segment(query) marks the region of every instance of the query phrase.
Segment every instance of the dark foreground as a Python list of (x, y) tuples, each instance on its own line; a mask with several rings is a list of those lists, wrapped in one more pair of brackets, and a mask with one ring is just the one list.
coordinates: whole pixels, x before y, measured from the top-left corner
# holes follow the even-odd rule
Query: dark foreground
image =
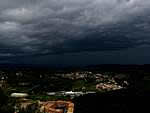
[[(10, 97), (11, 93), (18, 92), (27, 93), (32, 96), (28, 97), (34, 101), (41, 100), (47, 101), (56, 100), (68, 100), (73, 102), (75, 106), (74, 113), (128, 113), (132, 112), (149, 113), (150, 111), (149, 103), (150, 101), (150, 65), (138, 66), (133, 65), (129, 66), (111, 65), (102, 66), (79, 69), (69, 69), (57, 70), (26, 68), (17, 68), (13, 69), (7, 68), (1, 69), (0, 74), (1, 87), (0, 90), (0, 113), (14, 113), (14, 106), (17, 104), (16, 99)], [(47, 92), (68, 91), (91, 91), (91, 90), (98, 93), (94, 94), (86, 95), (73, 98), (73, 99), (69, 97), (45, 96)], [(96, 89), (97, 84), (102, 83), (104, 84), (110, 82), (109, 85), (113, 79), (117, 84), (122, 86), (127, 85), (123, 89), (115, 90), (116, 91), (106, 90), (107, 91)], [(17, 113), (40, 113), (33, 110), (32, 111), (22, 112)], [(125, 80), (128, 84), (122, 84)], [(98, 73), (101, 76), (97, 76)], [(69, 72), (69, 77), (68, 75)]]
[(150, 94), (149, 94), (145, 92), (138, 92), (137, 90), (133, 89), (125, 89), (127, 90), (122, 90), (111, 92), (106, 93), (102, 94), (88, 95), (81, 97), (75, 99), (75, 113), (129, 113), (133, 112), (146, 113), (150, 112), (149, 101)]

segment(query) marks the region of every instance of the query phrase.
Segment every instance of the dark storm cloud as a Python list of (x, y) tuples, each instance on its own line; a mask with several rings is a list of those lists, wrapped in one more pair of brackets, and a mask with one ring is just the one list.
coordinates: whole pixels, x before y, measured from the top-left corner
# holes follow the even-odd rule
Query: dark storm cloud
[(0, 56), (3, 57), (34, 55), (51, 54), (89, 51), (101, 51), (120, 50), (139, 46), (144, 45), (149, 45), (150, 27), (150, 14), (148, 13), (150, 10), (150, 1), (146, 0), (41, 0), (0, 0)]

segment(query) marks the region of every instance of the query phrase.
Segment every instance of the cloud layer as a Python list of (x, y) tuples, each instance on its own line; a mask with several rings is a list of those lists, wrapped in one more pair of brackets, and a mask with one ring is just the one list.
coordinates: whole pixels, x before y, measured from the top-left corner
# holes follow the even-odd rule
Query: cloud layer
[(150, 1), (146, 0), (41, 0), (0, 0), (0, 56), (3, 57), (13, 56), (28, 55), (57, 54), (72, 52), (95, 51), (105, 51), (120, 50), (139, 46), (144, 45), (150, 45), (150, 38), (149, 40), (150, 33), (150, 13), (149, 15), (150, 7)]

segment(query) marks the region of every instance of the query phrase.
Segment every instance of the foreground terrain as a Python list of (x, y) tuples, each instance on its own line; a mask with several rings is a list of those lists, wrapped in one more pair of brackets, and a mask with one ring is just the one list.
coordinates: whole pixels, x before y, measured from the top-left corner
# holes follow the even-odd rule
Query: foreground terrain
[[(37, 68), (4, 68), (0, 69), (0, 112), (5, 113), (12, 113), (16, 112), (21, 113), (78, 113), (94, 113), (94, 110), (97, 110), (98, 112), (103, 111), (103, 113), (114, 112), (122, 113), (132, 111), (134, 111), (138, 109), (142, 111), (147, 108), (142, 109), (141, 105), (148, 106), (139, 100), (140, 97), (148, 97), (150, 93), (150, 77), (149, 66), (139, 66), (135, 65), (131, 66), (125, 65), (126, 66), (116, 65), (104, 65), (102, 66), (94, 66), (83, 68), (73, 68), (57, 69)], [(137, 109), (132, 106), (133, 104), (137, 106)], [(116, 99), (119, 98), (119, 101)]]

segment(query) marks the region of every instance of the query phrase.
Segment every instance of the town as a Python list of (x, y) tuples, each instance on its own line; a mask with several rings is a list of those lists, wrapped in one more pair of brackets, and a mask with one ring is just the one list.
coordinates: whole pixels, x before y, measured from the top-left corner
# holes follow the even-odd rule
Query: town
[[(79, 98), (85, 95), (93, 95), (98, 93), (102, 94), (106, 92), (110, 92), (125, 89), (127, 89), (133, 85), (131, 78), (128, 74), (122, 72), (122, 73), (106, 71), (80, 70), (74, 70), (64, 71), (66, 70), (51, 71), (27, 69), (18, 69), (11, 71), (13, 70), (8, 69), (4, 69), (0, 71), (0, 89), (4, 97), (7, 97), (6, 101), (7, 105), (7, 106), (0, 104), (0, 105), (4, 107), (0, 107), (5, 111), (3, 113), (8, 110), (12, 110), (13, 112), (11, 113), (26, 113), (30, 111), (32, 112), (30, 113), (75, 113), (75, 108), (76, 104), (75, 100), (79, 97)], [(149, 80), (148, 76), (144, 77), (148, 80)], [(8, 108), (10, 109), (5, 109)]]

